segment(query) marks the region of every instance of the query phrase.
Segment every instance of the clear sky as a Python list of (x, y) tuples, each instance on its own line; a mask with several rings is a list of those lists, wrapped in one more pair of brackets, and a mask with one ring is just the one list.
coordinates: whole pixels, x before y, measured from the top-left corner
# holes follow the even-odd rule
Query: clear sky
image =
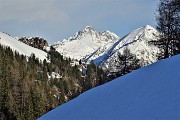
[(122, 37), (137, 28), (143, 26), (147, 24), (155, 27), (156, 24), (155, 19), (155, 13), (157, 6), (158, 0), (0, 0), (0, 32), (6, 32), (13, 36), (19, 36), (17, 37), (26, 36), (38, 36), (42, 37), (47, 40), (51, 44), (60, 40), (71, 37), (78, 31), (84, 29), (85, 26), (91, 26), (97, 31), (102, 31), (109, 30), (115, 33), (119, 36)]

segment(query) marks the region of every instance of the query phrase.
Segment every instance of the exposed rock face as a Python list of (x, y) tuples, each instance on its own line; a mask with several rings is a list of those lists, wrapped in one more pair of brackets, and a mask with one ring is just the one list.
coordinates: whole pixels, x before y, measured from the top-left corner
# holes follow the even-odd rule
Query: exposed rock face
[(39, 49), (43, 49), (43, 48), (48, 46), (48, 42), (44, 39), (40, 37), (21, 37), (23, 38), (19, 38), (19, 42), (20, 41), (28, 45)]

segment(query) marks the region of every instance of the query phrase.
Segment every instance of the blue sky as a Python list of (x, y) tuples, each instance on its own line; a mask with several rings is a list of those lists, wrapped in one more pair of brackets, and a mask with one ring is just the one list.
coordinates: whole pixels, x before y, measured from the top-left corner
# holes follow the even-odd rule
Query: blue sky
[(156, 24), (155, 19), (155, 11), (157, 6), (158, 0), (0, 0), (0, 32), (6, 32), (13, 36), (40, 36), (46, 39), (51, 44), (55, 42), (72, 36), (78, 31), (84, 29), (85, 26), (92, 26), (97, 31), (102, 31), (109, 30), (115, 33), (119, 36), (122, 37), (137, 28), (143, 26), (147, 24), (155, 27)]

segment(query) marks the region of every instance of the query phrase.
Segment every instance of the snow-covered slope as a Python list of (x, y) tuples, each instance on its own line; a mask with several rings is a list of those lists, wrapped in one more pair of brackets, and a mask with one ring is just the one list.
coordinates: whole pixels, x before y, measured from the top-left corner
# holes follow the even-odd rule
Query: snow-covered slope
[(104, 85), (95, 88), (84, 93), (78, 97), (63, 105), (51, 111), (38, 119), (41, 120), (60, 120), (58, 119), (67, 120), (180, 120), (180, 59), (180, 55), (178, 55), (165, 60), (164, 60), (140, 69), (133, 72), (117, 79)]
[(60, 41), (52, 45), (55, 49), (63, 55), (67, 57), (73, 58), (76, 59), (80, 59), (84, 58), (90, 54), (91, 54), (96, 51), (99, 47), (104, 46), (105, 44), (114, 42), (120, 38), (115, 34), (109, 31), (101, 32), (96, 32), (92, 27), (88, 26), (86, 26), (84, 30), (78, 32), (73, 36), (75, 37), (71, 37), (68, 39), (66, 39), (62, 41)]
[(47, 53), (43, 51), (27, 45), (26, 44), (21, 42), (7, 34), (0, 32), (0, 44), (5, 46), (9, 46), (12, 50), (19, 52), (19, 53), (27, 56), (31, 56), (32, 53), (34, 53), (36, 57), (43, 61), (43, 60), (47, 58)]
[(159, 39), (159, 32), (154, 28), (148, 25), (141, 27), (133, 31), (118, 41), (112, 45), (110, 45), (110, 48), (106, 49), (107, 51), (103, 52), (105, 53), (98, 56), (100, 57), (96, 57), (98, 53), (91, 55), (85, 59), (85, 61), (92, 60), (94, 60), (94, 63), (101, 66), (105, 69), (109, 69), (111, 67), (109, 66), (114, 67), (114, 71), (110, 71), (112, 72), (116, 71), (116, 63), (118, 52), (123, 53), (123, 51), (126, 47), (131, 50), (129, 51), (134, 54), (135, 54), (138, 59), (141, 59), (143, 67), (144, 66), (153, 63), (157, 61), (157, 57), (156, 56), (159, 51), (159, 50), (156, 46), (149, 44), (150, 41)]
[(107, 51), (111, 51), (110, 50), (114, 45), (117, 41), (116, 39), (116, 41), (112, 41), (102, 46), (101, 46), (91, 54), (89, 55), (84, 59), (83, 60), (84, 62), (89, 63), (92, 61), (94, 61), (94, 63), (98, 65), (97, 62), (99, 62), (99, 63), (102, 61), (98, 61), (96, 60), (95, 62), (95, 59), (99, 59), (100, 56), (103, 56), (109, 52)]

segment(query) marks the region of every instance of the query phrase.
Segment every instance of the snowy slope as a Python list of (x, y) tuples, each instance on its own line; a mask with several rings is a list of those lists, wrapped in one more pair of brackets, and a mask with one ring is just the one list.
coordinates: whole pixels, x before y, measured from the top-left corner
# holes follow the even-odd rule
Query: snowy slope
[[(83, 60), (84, 62), (89, 63), (94, 60), (97, 59), (99, 59), (100, 56), (105, 56), (103, 55), (107, 54), (108, 50), (109, 52), (112, 47), (113, 45), (114, 47), (114, 44), (118, 41), (116, 40), (117, 41), (112, 41), (102, 46), (101, 46), (95, 51), (91, 54), (89, 55), (84, 59)], [(96, 64), (95, 62), (98, 62), (96, 61), (93, 62)]]
[(86, 26), (84, 30), (78, 32), (73, 36), (75, 37), (71, 37), (68, 39), (66, 39), (62, 41), (58, 41), (58, 42), (52, 45), (55, 49), (63, 55), (67, 57), (73, 58), (76, 59), (80, 59), (84, 58), (90, 54), (91, 54), (97, 50), (100, 47), (110, 42), (113, 42), (119, 39), (119, 37), (115, 34), (109, 31), (101, 32), (96, 32), (92, 27), (88, 26)]
[(117, 56), (118, 52), (123, 53), (123, 51), (126, 47), (131, 50), (129, 51), (134, 54), (135, 54), (138, 59), (141, 59), (143, 67), (144, 66), (153, 63), (157, 61), (157, 57), (156, 56), (159, 51), (159, 50), (156, 46), (152, 45), (149, 44), (150, 41), (159, 39), (159, 32), (154, 28), (148, 25), (141, 27), (133, 31), (118, 41), (116, 42), (107, 49), (107, 51), (103, 52), (105, 53), (98, 56), (100, 57), (93, 57), (96, 55), (90, 55), (91, 57), (85, 59), (87, 62), (90, 58), (90, 60), (94, 60), (94, 63), (98, 65), (99, 65), (105, 69), (110, 69), (110, 66), (115, 68), (110, 72), (114, 72), (116, 68), (116, 64)]
[(133, 72), (117, 79), (104, 85), (97, 87), (82, 94), (78, 97), (63, 105), (51, 111), (38, 119), (41, 120), (60, 120), (58, 119), (67, 120), (180, 120), (180, 59), (180, 55), (164, 60), (140, 69)]
[(33, 53), (34, 53), (36, 57), (43, 61), (45, 58), (46, 60), (47, 54), (47, 53), (41, 50), (34, 48), (23, 43), (12, 37), (7, 34), (3, 33), (0, 32), (0, 44), (5, 46), (9, 46), (11, 49), (16, 51), (19, 52), (19, 53), (24, 55), (29, 56)]

